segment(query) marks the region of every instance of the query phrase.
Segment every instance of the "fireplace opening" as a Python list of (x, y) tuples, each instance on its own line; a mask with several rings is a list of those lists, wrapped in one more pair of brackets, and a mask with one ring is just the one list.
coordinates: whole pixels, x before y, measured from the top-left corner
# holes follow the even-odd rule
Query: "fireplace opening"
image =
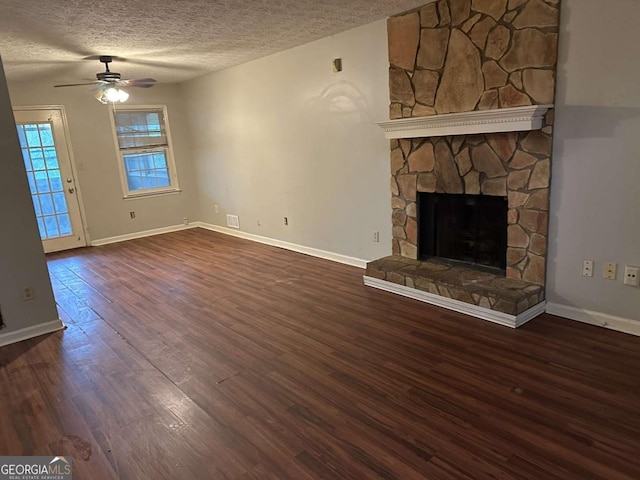
[(507, 197), (479, 195), (428, 193), (418, 192), (418, 254), (420, 259), (439, 258), (467, 263), (482, 267), (505, 271), (506, 267), (507, 232)]

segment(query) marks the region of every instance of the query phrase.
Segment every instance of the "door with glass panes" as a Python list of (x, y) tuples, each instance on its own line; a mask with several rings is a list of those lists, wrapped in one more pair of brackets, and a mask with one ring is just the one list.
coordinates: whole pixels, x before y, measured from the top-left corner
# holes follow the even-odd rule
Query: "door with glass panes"
[(16, 109), (14, 112), (22, 154), (30, 188), (39, 230), (45, 253), (85, 246), (86, 244), (76, 183), (73, 173), (62, 110), (57, 109)]

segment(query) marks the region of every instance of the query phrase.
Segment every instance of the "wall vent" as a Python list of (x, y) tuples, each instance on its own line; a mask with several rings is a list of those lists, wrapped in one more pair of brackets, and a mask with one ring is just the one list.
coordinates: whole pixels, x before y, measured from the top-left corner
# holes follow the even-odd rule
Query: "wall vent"
[(239, 223), (239, 218), (237, 215), (233, 215), (227, 214), (226, 216), (227, 222), (227, 226), (233, 228), (239, 229), (240, 228)]

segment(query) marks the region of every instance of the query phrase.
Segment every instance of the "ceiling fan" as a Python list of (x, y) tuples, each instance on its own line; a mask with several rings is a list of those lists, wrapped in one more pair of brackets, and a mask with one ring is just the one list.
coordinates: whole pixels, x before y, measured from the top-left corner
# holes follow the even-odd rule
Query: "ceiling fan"
[(99, 56), (98, 60), (105, 65), (105, 71), (96, 74), (97, 80), (92, 82), (56, 85), (53, 87), (68, 87), (92, 85), (96, 85), (98, 90), (95, 96), (101, 103), (108, 103), (123, 102), (127, 100), (129, 96), (126, 92), (118, 87), (133, 87), (148, 88), (153, 86), (156, 80), (152, 78), (130, 79), (122, 79), (120, 73), (112, 72), (109, 68), (109, 64), (113, 61), (114, 56)]

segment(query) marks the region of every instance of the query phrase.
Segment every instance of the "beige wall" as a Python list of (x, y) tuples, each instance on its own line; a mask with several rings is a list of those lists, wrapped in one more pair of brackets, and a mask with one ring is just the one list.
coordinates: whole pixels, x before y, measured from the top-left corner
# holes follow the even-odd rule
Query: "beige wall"
[[(640, 16), (640, 3), (636, 0), (619, 0), (613, 4), (596, 0), (566, 0), (562, 2), (559, 63), (556, 103), (556, 122), (552, 168), (548, 300), (559, 305), (632, 319), (640, 320), (640, 289), (623, 285), (622, 278), (625, 264), (640, 266), (640, 214), (638, 210), (640, 195), (640, 97), (638, 90), (640, 83), (640, 45), (637, 40), (637, 20)], [(602, 279), (604, 262), (618, 262), (618, 275), (615, 281)], [(594, 278), (581, 277), (583, 259), (594, 260)]]
[[(381, 21), (259, 60), (205, 76), (181, 85), (188, 111), (194, 164), (197, 171), (201, 221), (225, 226), (225, 213), (239, 214), (241, 229), (247, 232), (362, 259), (372, 259), (387, 255), (391, 248), (389, 165), (388, 144), (381, 129), (373, 122), (388, 119), (388, 102), (386, 22)], [(343, 59), (343, 73), (332, 73), (332, 58)], [(380, 231), (380, 243), (373, 243), (373, 231)], [(283, 217), (289, 217), (289, 226), (283, 225)], [(220, 214), (213, 213), (216, 203), (220, 208)]]
[[(0, 307), (6, 327), (0, 331), (0, 344), (4, 343), (8, 335), (22, 329), (49, 322), (54, 322), (58, 318), (42, 246), (39, 235), (14, 121), (1, 62), (0, 63), (0, 146), (2, 169), (0, 177), (0, 254)], [(23, 287), (32, 287), (36, 298), (27, 301), (23, 300), (22, 291)]]
[[(86, 221), (91, 239), (95, 240), (162, 227), (182, 224), (184, 216), (193, 220), (196, 212), (196, 200), (193, 172), (191, 166), (191, 153), (186, 131), (184, 107), (175, 85), (157, 85), (149, 89), (130, 89), (131, 96), (127, 104), (166, 104), (167, 106), (180, 185), (183, 191), (179, 194), (124, 200), (119, 175), (116, 150), (109, 115), (109, 106), (101, 104), (94, 99), (90, 87), (54, 88), (49, 82), (42, 82), (9, 86), (13, 106), (42, 105), (62, 105), (65, 109), (69, 125), (72, 151), (74, 155), (80, 189), (86, 213)], [(136, 211), (136, 219), (130, 219), (129, 211)]]

